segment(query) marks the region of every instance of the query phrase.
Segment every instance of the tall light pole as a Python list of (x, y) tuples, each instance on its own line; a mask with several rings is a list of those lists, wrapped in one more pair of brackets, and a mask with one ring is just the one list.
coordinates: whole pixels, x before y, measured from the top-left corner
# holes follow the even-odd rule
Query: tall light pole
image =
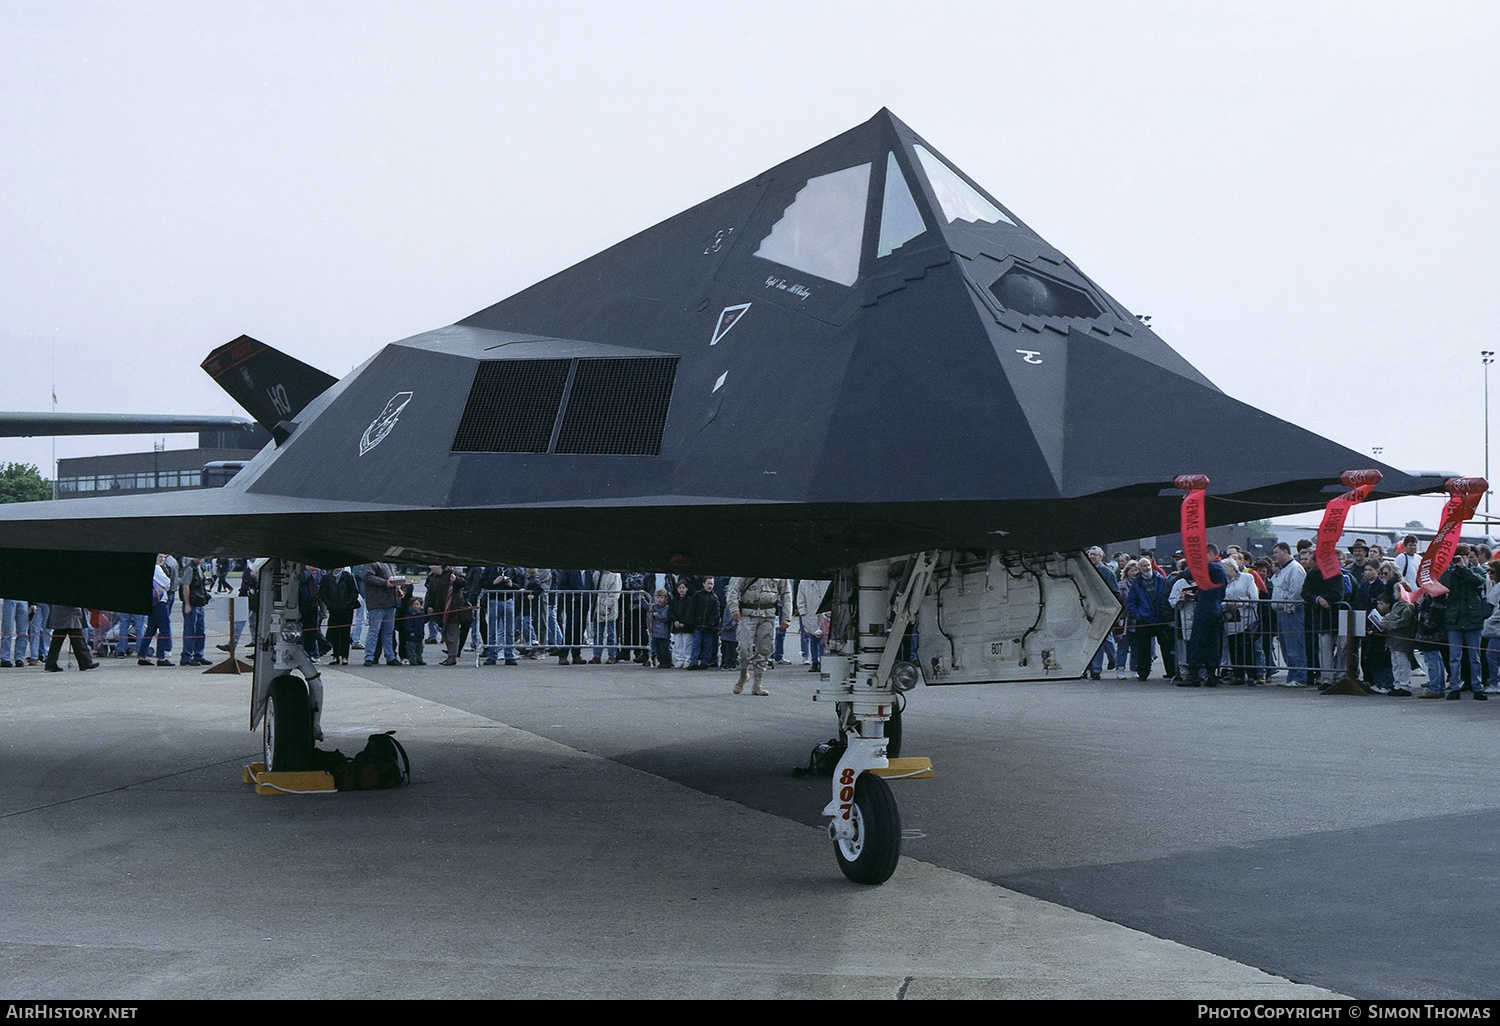
[[(1372, 510), (1375, 521), (1374, 527), (1378, 532), (1378, 500), (1377, 503), (1372, 503)], [(1372, 454), (1378, 459), (1383, 451), (1383, 446), (1372, 446)]]
[[(1484, 398), (1485, 448), (1485, 475), (1487, 482), (1489, 478), (1489, 414), (1488, 391), (1488, 367), (1493, 362), (1495, 351), (1482, 350), (1481, 353), (1484, 370)], [(1485, 514), (1488, 519), (1490, 512), (1490, 494), (1492, 489), (1487, 488), (1485, 495)]]

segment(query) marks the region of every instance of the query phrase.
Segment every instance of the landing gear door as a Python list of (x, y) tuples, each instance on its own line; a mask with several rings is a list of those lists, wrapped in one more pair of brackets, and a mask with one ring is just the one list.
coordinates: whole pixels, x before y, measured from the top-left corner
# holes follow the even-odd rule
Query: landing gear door
[(1082, 552), (1035, 554), (951, 551), (942, 553), (918, 612), (918, 661), (927, 685), (1075, 679), (1082, 675), (1119, 615), (1121, 604)]

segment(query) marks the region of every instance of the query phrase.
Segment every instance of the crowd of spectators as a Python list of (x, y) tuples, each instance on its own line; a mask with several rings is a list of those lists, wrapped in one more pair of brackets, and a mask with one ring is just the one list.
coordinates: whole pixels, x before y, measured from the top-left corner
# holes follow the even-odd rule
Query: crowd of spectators
[(1500, 617), (1500, 565), (1487, 546), (1460, 545), (1439, 581), (1442, 595), (1425, 594), (1417, 590), (1418, 540), (1409, 534), (1394, 555), (1359, 538), (1340, 554), (1338, 573), (1324, 576), (1311, 541), (1276, 544), (1270, 557), (1253, 557), (1235, 545), (1223, 553), (1208, 545), (1209, 586), (1198, 587), (1182, 551), (1164, 566), (1150, 554), (1135, 556), (1120, 552), (1109, 562), (1097, 546), (1089, 552), (1090, 560), (1121, 601), (1122, 612), (1085, 675), (1097, 680), (1110, 668), (1120, 678), (1149, 679), (1159, 656), (1167, 679), (1182, 687), (1276, 684), (1291, 688), (1328, 684), (1347, 676), (1380, 694), (1410, 697), (1414, 675), (1427, 677), (1420, 697), (1457, 700), (1466, 688), (1480, 701), (1500, 680)]
[[(1325, 578), (1309, 541), (1276, 544), (1270, 557), (1253, 557), (1237, 546), (1208, 550), (1210, 587), (1197, 587), (1182, 552), (1161, 563), (1151, 554), (1088, 552), (1092, 563), (1121, 602), (1122, 611), (1084, 675), (1097, 680), (1107, 671), (1148, 681), (1159, 658), (1165, 678), (1181, 687), (1269, 684), (1304, 688), (1351, 676), (1380, 694), (1411, 696), (1414, 676), (1426, 678), (1419, 697), (1457, 699), (1465, 689), (1480, 701), (1500, 682), (1500, 567), (1487, 547), (1461, 545), (1440, 580), (1443, 595), (1417, 592), (1418, 540), (1410, 535), (1393, 555), (1358, 539), (1340, 554), (1340, 572)], [(427, 665), (426, 647), (441, 646), (441, 665), (454, 666), (465, 649), (484, 665), (517, 665), (521, 659), (556, 658), (562, 664), (634, 662), (643, 666), (700, 670), (737, 667), (736, 626), (724, 597), (726, 580), (712, 576), (482, 566), (409, 568), (373, 563), (329, 570), (307, 567), (300, 582), (303, 642), (310, 657), (340, 666), (361, 650), (364, 665)], [(57, 671), (63, 644), (71, 643), (78, 667), (89, 670), (101, 656), (129, 657), (146, 666), (207, 666), (206, 643), (233, 653), (248, 628), (253, 639), (258, 580), (249, 562), (160, 556), (153, 572), (151, 614), (114, 613), (0, 599), (0, 669), (40, 664)], [(777, 608), (774, 661), (785, 664), (785, 621), (798, 620), (802, 662), (818, 671), (828, 629), (827, 616), (818, 614), (827, 582), (791, 581), (792, 609)], [(234, 616), (211, 628), (206, 614), (216, 595), (238, 594)], [(174, 608), (180, 607), (181, 661), (173, 662)]]
[[(723, 598), (722, 578), (697, 574), (655, 574), (485, 566), (405, 568), (375, 563), (331, 569), (304, 568), (298, 587), (304, 645), (310, 658), (347, 666), (353, 652), (362, 652), (364, 665), (428, 665), (427, 646), (441, 650), (441, 665), (455, 666), (465, 648), (483, 665), (518, 665), (521, 659), (556, 658), (562, 664), (615, 664), (626, 660), (654, 668), (731, 669), (737, 665), (735, 624)], [(81, 668), (93, 668), (96, 658), (135, 656), (141, 666), (208, 665), (207, 644), (227, 653), (237, 650), (247, 630), (252, 639), (259, 584), (252, 562), (159, 556), (153, 572), (151, 614), (115, 613), (0, 599), (0, 667), (56, 665), (62, 619), (79, 618), (77, 661)], [(828, 622), (816, 613), (827, 582), (795, 581), (794, 600), (809, 606), (783, 612), (800, 618), (802, 661), (818, 670)], [(232, 622), (222, 603), (211, 627), (207, 613), (222, 594), (238, 595)], [(784, 664), (784, 629), (777, 630), (775, 660)], [(180, 661), (173, 661), (174, 632), (181, 643)]]

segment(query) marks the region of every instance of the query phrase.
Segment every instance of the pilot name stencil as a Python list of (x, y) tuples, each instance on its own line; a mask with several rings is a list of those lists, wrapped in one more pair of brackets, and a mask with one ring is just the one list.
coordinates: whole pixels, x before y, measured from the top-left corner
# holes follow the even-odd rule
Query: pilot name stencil
[(810, 297), (811, 292), (808, 287), (800, 283), (789, 283), (786, 279), (773, 276), (768, 276), (765, 282), (765, 288), (788, 292), (803, 300)]

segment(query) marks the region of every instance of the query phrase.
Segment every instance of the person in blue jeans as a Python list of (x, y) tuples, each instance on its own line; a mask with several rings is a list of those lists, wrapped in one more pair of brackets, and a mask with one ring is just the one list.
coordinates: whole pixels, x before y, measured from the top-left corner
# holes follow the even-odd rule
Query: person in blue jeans
[(394, 642), (395, 607), (399, 598), (399, 588), (403, 580), (396, 576), (390, 564), (382, 563), (366, 563), (362, 573), (367, 599), (367, 632), (364, 665), (369, 667), (378, 661), (382, 648), (386, 653), (388, 665), (400, 665)]
[(46, 626), (50, 613), (50, 605), (45, 603), (34, 603), (29, 606), (28, 631), (27, 665), (35, 665), (50, 645), (51, 632)]
[(181, 571), (179, 590), (183, 605), (182, 665), (209, 665), (204, 653), (206, 635), (206, 606), (211, 598), (209, 590), (209, 578), (204, 569), (204, 562), (200, 557), (184, 561)]
[(151, 666), (150, 643), (153, 636), (157, 639), (155, 666), (173, 666), (169, 658), (172, 650), (172, 640), (170, 618), (170, 576), (165, 572), (164, 561), (166, 557), (158, 555), (158, 563), (153, 572), (152, 595), (152, 611), (145, 631), (138, 643), (138, 664)]
[[(1094, 680), (1100, 680), (1107, 658), (1112, 669), (1119, 657), (1112, 632), (1105, 636), (1087, 668), (1087, 676)], [(1104, 551), (1098, 546), (1094, 546), (1086, 551), (1087, 557), (1115, 598), (1123, 602), (1119, 587), (1119, 583), (1112, 565), (1104, 562)]]
[(487, 635), (483, 656), (486, 665), (495, 665), (503, 648), (505, 665), (518, 666), (515, 647), (516, 601), (525, 582), (525, 572), (519, 568), (501, 567), (487, 567), (485, 571), (484, 596), (487, 603)]
[(1445, 613), (1448, 639), (1448, 700), (1458, 700), (1463, 685), (1462, 666), (1466, 652), (1470, 655), (1471, 687), (1476, 699), (1483, 700), (1487, 698), (1481, 683), (1480, 638), (1485, 617), (1483, 609), (1485, 582), (1480, 570), (1470, 565), (1471, 551), (1469, 545), (1460, 543), (1457, 547), (1450, 565), (1440, 578), (1440, 582), (1448, 591)]
[(27, 640), (27, 627), (29, 611), (27, 601), (16, 599), (0, 599), (0, 667), (8, 668), (24, 665)]

